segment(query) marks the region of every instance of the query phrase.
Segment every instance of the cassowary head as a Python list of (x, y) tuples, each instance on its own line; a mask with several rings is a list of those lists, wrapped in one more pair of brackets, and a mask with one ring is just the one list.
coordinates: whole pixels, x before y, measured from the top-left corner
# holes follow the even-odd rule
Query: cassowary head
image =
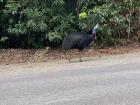
[(96, 31), (99, 26), (99, 24), (95, 24), (97, 25), (92, 29), (92, 35), (95, 40), (96, 38)]

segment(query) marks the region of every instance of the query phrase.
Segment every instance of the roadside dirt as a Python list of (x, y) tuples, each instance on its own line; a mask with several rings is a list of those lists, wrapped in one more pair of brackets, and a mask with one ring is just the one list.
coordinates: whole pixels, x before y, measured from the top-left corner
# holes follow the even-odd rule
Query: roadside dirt
[(4, 74), (16, 75), (22, 74), (20, 75), (24, 74), (45, 72), (52, 72), (57, 71), (70, 70), (75, 69), (73, 70), (80, 69), (84, 69), (91, 68), (93, 69), (98, 67), (113, 66), (111, 65), (127, 64), (140, 63), (140, 52), (136, 52), (132, 53), (122, 54), (112, 55), (108, 55), (100, 57), (83, 57), (84, 62), (78, 62), (79, 59), (77, 58), (72, 59), (72, 61), (70, 63), (66, 60), (54, 60), (49, 62), (33, 63), (22, 63), (16, 64), (14, 63), (6, 65), (7, 64), (1, 64), (0, 67), (0, 75), (3, 76), (4, 76)]
[[(0, 64), (7, 64), (16, 63), (14, 64), (21, 63), (35, 63), (48, 62), (58, 60), (58, 61), (61, 60), (65, 59), (65, 55), (63, 51), (59, 49), (51, 49), (45, 48), (47, 49), (39, 49), (37, 50), (33, 49), (29, 50), (21, 49), (0, 49)], [(85, 49), (82, 53), (82, 57), (95, 57), (95, 58), (99, 56), (113, 55), (120, 54), (131, 53), (136, 52), (140, 52), (140, 48), (139, 44), (132, 44), (128, 46), (125, 46), (117, 48), (113, 48), (99, 49)], [(77, 50), (71, 50), (68, 54), (67, 52), (67, 56), (71, 56), (71, 58), (77, 58), (79, 57), (78, 53), (79, 54)]]
[[(127, 47), (125, 48), (123, 47), (115, 49), (109, 48), (111, 49), (90, 50), (86, 49), (83, 54), (83, 58), (84, 62), (78, 62), (78, 55), (75, 56), (75, 51), (73, 52), (74, 54), (73, 58), (70, 63), (61, 56), (64, 56), (62, 52), (56, 53), (54, 55), (54, 53), (51, 55), (56, 56), (54, 58), (50, 56), (46, 56), (48, 54), (49, 55), (49, 53), (48, 53), (42, 57), (44, 59), (52, 58), (47, 61), (48, 62), (43, 62), (42, 60), (38, 62), (20, 62), (20, 61), (21, 58), (17, 60), (14, 57), (14, 64), (13, 62), (11, 63), (2, 62), (0, 65), (0, 74), (8, 73), (12, 74), (21, 73), (40, 72), (49, 72), (61, 70), (81, 69), (87, 68), (91, 68), (105, 66), (121, 64), (125, 64), (128, 63), (132, 64), (135, 62), (140, 62), (140, 48), (135, 46), (129, 46), (129, 48)], [(12, 59), (12, 57), (10, 58), (11, 59), (7, 58), (8, 60)], [(100, 53), (101, 57), (98, 56)], [(19, 51), (21, 50), (16, 50)], [(28, 56), (27, 58), (29, 59)], [(19, 62), (17, 62), (18, 60)], [(30, 58), (31, 60), (31, 57)], [(18, 63), (15, 63), (16, 62)]]

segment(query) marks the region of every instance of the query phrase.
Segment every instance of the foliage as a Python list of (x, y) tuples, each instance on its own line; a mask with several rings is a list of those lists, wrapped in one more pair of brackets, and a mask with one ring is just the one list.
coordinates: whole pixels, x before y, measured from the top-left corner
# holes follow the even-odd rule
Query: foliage
[(64, 36), (73, 31), (90, 31), (96, 23), (99, 23), (100, 25), (98, 32), (98, 37), (97, 44), (103, 46), (115, 44), (119, 41), (124, 38), (128, 40), (133, 39), (138, 36), (137, 34), (139, 30), (139, 12), (140, 5), (139, 0), (101, 0), (40, 0), (42, 1), (36, 0), (0, 0), (0, 48), (12, 47), (29, 48), (40, 48), (46, 46), (51, 46), (56, 47), (60, 46)]
[[(139, 15), (137, 11), (140, 6), (138, 2), (131, 0), (119, 1), (111, 0), (107, 0), (103, 2), (101, 1), (97, 2), (93, 2), (93, 4), (90, 4), (87, 0), (83, 3), (85, 3), (81, 10), (81, 14), (83, 11), (87, 13), (89, 15), (85, 18), (80, 20), (79, 25), (80, 23), (81, 28), (85, 28), (90, 29), (94, 26), (94, 24), (99, 23), (100, 25), (99, 32), (100, 36), (98, 38), (98, 42), (102, 44), (103, 46), (108, 45), (106, 46), (111, 45), (117, 43), (118, 39), (121, 40), (120, 38), (129, 38), (127, 35), (129, 34), (128, 30), (130, 27), (130, 32), (132, 36), (135, 32), (133, 31), (136, 30), (138, 28), (138, 24), (137, 26), (135, 25), (134, 27), (135, 22), (138, 22), (138, 19), (137, 19)], [(89, 25), (91, 21), (93, 23), (90, 25)], [(130, 21), (130, 25), (129, 23)], [(89, 7), (91, 8), (88, 8)], [(88, 25), (90, 26), (87, 26)]]

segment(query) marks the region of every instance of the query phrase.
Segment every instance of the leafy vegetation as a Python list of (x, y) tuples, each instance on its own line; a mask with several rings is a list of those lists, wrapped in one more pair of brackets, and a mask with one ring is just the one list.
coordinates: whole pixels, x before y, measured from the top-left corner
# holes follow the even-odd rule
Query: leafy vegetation
[(101, 25), (98, 31), (98, 38), (96, 44), (97, 45), (102, 47), (112, 45), (116, 45), (121, 44), (122, 40), (126, 42), (132, 41), (137, 41), (140, 39), (139, 37), (140, 21), (139, 17), (140, 13), (140, 4), (139, 0), (0, 0), (0, 48), (10, 48), (8, 47), (17, 48), (41, 48), (45, 46), (56, 47), (60, 46), (64, 36), (73, 31), (86, 31), (86, 32), (90, 31), (95, 24), (98, 23)]

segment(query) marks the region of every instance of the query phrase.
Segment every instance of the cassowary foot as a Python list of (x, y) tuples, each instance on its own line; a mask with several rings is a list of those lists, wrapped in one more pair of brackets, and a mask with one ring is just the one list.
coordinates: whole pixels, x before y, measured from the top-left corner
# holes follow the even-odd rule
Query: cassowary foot
[(83, 62), (83, 60), (79, 60), (79, 62)]
[(79, 62), (82, 62), (81, 51), (79, 51)]
[(99, 53), (97, 53), (98, 57), (101, 58), (101, 54)]
[(70, 59), (67, 60), (70, 62)]
[(79, 61), (79, 62), (83, 62), (82, 58), (80, 56)]

